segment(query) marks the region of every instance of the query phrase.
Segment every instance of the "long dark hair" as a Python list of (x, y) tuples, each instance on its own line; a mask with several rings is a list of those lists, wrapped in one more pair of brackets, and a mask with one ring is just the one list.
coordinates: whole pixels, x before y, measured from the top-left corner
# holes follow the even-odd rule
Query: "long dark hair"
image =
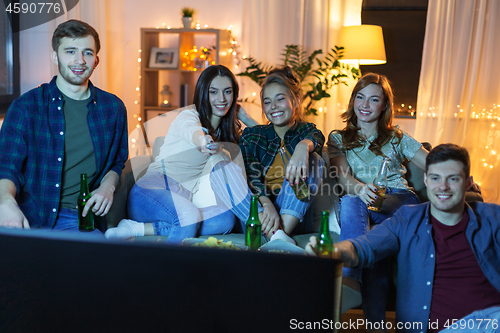
[(360, 128), (357, 125), (357, 117), (354, 111), (354, 102), (358, 92), (371, 84), (377, 84), (382, 90), (386, 107), (382, 112), (378, 120), (377, 129), (378, 136), (371, 144), (369, 149), (378, 155), (382, 155), (381, 148), (395, 137), (400, 141), (402, 137), (402, 132), (392, 125), (393, 115), (393, 104), (394, 96), (390, 82), (384, 75), (373, 73), (367, 73), (356, 84), (352, 92), (347, 110), (341, 116), (342, 120), (346, 123), (346, 127), (340, 131), (342, 138), (343, 150), (350, 150), (362, 146), (365, 139), (359, 133)]
[[(237, 118), (236, 111), (237, 100), (239, 92), (239, 86), (233, 73), (226, 67), (222, 65), (212, 65), (205, 69), (201, 74), (197, 82), (194, 95), (194, 103), (199, 114), (202, 127), (206, 128), (215, 141), (225, 142), (238, 143), (241, 129), (241, 124)], [(231, 82), (233, 94), (233, 99), (230, 107), (226, 115), (222, 118), (219, 126), (220, 130), (216, 132), (212, 125), (210, 120), (212, 115), (212, 107), (210, 103), (209, 91), (212, 80), (217, 76), (228, 77)]]

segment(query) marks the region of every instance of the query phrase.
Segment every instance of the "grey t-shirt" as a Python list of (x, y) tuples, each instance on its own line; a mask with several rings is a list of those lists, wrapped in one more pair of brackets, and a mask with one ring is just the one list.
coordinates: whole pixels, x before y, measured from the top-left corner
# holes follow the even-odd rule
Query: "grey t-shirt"
[(90, 101), (90, 97), (84, 100), (75, 100), (63, 94), (64, 101), (63, 109), (65, 121), (65, 138), (63, 171), (60, 208), (76, 209), (80, 188), (80, 177), (81, 173), (87, 173), (89, 184), (96, 174), (96, 168), (94, 150), (87, 121), (88, 111), (87, 105)]

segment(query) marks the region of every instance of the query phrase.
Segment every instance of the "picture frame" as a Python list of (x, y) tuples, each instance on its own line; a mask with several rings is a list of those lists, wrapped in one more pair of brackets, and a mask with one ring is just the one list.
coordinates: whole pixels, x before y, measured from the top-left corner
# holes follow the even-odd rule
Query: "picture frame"
[(172, 69), (178, 68), (179, 56), (177, 48), (166, 48), (152, 47), (150, 57), (149, 64), (149, 68)]

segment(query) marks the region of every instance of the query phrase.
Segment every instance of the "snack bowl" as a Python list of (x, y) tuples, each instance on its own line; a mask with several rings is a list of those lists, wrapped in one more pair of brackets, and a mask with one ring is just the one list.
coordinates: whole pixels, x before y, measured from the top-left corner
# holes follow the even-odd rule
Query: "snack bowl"
[(214, 237), (209, 237), (208, 239), (192, 238), (185, 238), (182, 242), (182, 246), (191, 246), (203, 248), (209, 248), (224, 249), (240, 251), (244, 251), (248, 250), (248, 246), (237, 244), (232, 243), (232, 241), (224, 242), (223, 239), (218, 239)]

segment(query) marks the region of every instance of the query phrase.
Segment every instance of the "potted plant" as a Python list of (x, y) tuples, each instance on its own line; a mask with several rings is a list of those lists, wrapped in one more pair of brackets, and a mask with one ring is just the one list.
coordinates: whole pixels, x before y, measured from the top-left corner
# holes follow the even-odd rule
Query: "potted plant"
[(194, 16), (195, 11), (193, 8), (187, 7), (183, 7), (181, 10), (182, 15), (183, 15), (182, 19), (184, 27), (185, 28), (191, 28), (193, 19), (193, 14)]
[[(359, 69), (344, 64), (339, 61), (343, 56), (344, 51), (344, 47), (335, 46), (331, 50), (322, 60), (317, 57), (324, 53), (321, 49), (313, 51), (309, 56), (301, 45), (286, 45), (282, 55), (282, 66), (286, 65), (290, 66), (298, 76), (302, 84), (302, 97), (303, 105), (306, 115), (312, 114), (317, 115), (317, 110), (315, 104), (322, 99), (330, 97), (330, 94), (326, 91), (334, 86), (340, 84), (347, 85), (346, 78), (358, 79), (361, 75)], [(248, 77), (261, 86), (265, 78), (273, 66), (264, 65), (251, 56), (247, 60), (250, 64), (245, 71), (235, 75)], [(248, 98), (243, 101), (247, 102)]]

